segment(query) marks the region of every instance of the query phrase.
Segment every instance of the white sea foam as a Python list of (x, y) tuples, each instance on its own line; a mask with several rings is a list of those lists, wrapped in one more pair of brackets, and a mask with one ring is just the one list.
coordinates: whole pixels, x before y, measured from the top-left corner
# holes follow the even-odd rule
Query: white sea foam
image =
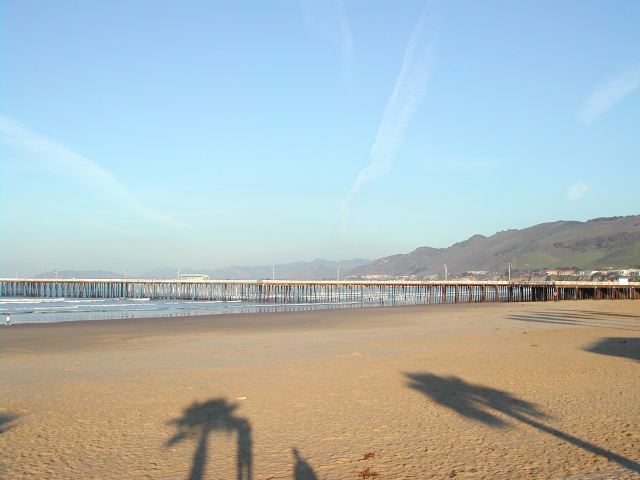
[(61, 302), (65, 301), (65, 298), (5, 298), (0, 300), (0, 304), (19, 304), (42, 303)]
[(263, 309), (274, 308), (292, 307), (305, 306), (321, 306), (332, 305), (330, 306), (339, 305), (353, 305), (360, 304), (363, 302), (355, 301), (346, 301), (342, 302), (319, 302), (297, 303), (275, 303), (257, 304), (253, 304), (238, 306), (231, 306), (234, 308), (246, 308), (244, 307), (253, 308)]
[(80, 299), (62, 299), (67, 303), (80, 303), (99, 302), (103, 302), (116, 300), (117, 301), (118, 299), (105, 298), (101, 299), (93, 299), (84, 298)]
[(141, 305), (137, 303), (122, 303), (118, 304), (111, 304), (91, 305), (83, 305), (79, 307), (94, 308), (119, 307), (118, 308), (122, 307), (126, 307), (133, 306), (138, 307)]
[(67, 304), (59, 305), (35, 306), (17, 306), (11, 308), (11, 313), (29, 312), (36, 311), (45, 311), (49, 312), (64, 311), (91, 311), (91, 309), (100, 309), (107, 311), (110, 309), (119, 309), (129, 307), (139, 307), (140, 303), (129, 303), (107, 304), (102, 303), (100, 304), (75, 304), (71, 305)]
[[(197, 304), (201, 305), (206, 304), (213, 304), (226, 303), (230, 303), (220, 300), (186, 300), (178, 303), (187, 304)], [(232, 302), (237, 302), (235, 301), (229, 301)]]
[(12, 310), (16, 312), (23, 311), (46, 310), (48, 311), (61, 310), (65, 309), (68, 310), (78, 309), (78, 306), (75, 306), (69, 305), (71, 306), (57, 306), (35, 307), (17, 307)]

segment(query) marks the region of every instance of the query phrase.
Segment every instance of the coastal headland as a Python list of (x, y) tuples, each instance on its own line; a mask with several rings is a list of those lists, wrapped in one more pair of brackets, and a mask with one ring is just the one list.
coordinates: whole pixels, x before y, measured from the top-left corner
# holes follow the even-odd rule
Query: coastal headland
[(14, 479), (38, 478), (279, 479), (572, 478), (640, 478), (640, 302), (636, 300), (584, 300), (545, 303), (458, 304), (239, 315), (224, 315), (16, 325), (0, 328), (0, 451), (0, 477)]

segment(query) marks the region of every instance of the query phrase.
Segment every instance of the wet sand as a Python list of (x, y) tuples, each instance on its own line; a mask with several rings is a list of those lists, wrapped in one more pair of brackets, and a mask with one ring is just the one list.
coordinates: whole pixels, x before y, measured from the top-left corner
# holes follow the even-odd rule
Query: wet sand
[(457, 305), (106, 321), (0, 327), (0, 478), (90, 478), (113, 479), (132, 478), (295, 479), (558, 478), (640, 478), (640, 301), (580, 301), (553, 303)]

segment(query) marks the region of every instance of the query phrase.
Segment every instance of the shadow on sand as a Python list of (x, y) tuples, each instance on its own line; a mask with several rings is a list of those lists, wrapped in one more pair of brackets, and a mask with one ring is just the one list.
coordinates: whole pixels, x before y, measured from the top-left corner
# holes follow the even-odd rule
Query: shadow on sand
[(202, 403), (195, 402), (184, 410), (181, 417), (171, 420), (169, 424), (174, 425), (178, 431), (167, 443), (167, 447), (188, 439), (197, 439), (197, 445), (188, 479), (193, 480), (201, 480), (205, 474), (208, 450), (209, 435), (214, 432), (235, 433), (237, 437), (236, 464), (237, 480), (252, 480), (252, 441), (250, 424), (245, 418), (236, 416), (234, 412), (237, 408), (237, 404), (228, 403), (225, 399), (219, 398), (206, 401)]
[(433, 401), (450, 409), (463, 416), (497, 428), (505, 427), (510, 424), (500, 417), (505, 415), (511, 419), (523, 423), (587, 451), (606, 458), (634, 472), (640, 472), (640, 464), (628, 458), (616, 454), (598, 446), (546, 425), (539, 420), (549, 418), (534, 404), (518, 398), (507, 392), (489, 387), (468, 383), (457, 377), (442, 377), (429, 373), (407, 374), (409, 387), (425, 395)]
[(586, 351), (604, 355), (617, 356), (631, 359), (640, 362), (640, 338), (626, 338), (608, 337), (602, 339), (585, 349)]
[(294, 471), (294, 480), (319, 480), (315, 472), (308, 462), (301, 457), (297, 449), (293, 447), (292, 454), (295, 460)]
[(537, 323), (546, 323), (562, 325), (571, 325), (598, 328), (616, 329), (632, 331), (640, 331), (640, 316), (620, 314), (605, 312), (568, 310), (562, 310), (561, 309), (544, 312), (534, 312), (527, 314), (508, 315), (506, 318), (513, 320)]
[(0, 434), (4, 433), (10, 430), (16, 426), (15, 420), (19, 418), (19, 415), (11, 413), (5, 412), (0, 413)]
[(598, 316), (609, 317), (614, 317), (626, 319), (636, 319), (640, 320), (640, 315), (626, 314), (611, 312), (601, 311), (595, 312), (587, 310), (568, 310), (575, 312), (583, 314), (597, 314)]

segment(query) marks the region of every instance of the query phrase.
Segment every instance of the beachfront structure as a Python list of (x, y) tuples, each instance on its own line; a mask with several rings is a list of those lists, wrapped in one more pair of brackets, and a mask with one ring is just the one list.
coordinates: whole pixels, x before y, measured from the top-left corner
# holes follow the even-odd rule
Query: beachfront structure
[(192, 274), (180, 274), (179, 276), (179, 280), (186, 281), (207, 281), (209, 280), (209, 276), (205, 274), (199, 274), (196, 273)]
[(0, 296), (17, 296), (63, 298), (134, 298), (256, 302), (265, 303), (326, 303), (349, 302), (389, 305), (402, 304), (458, 303), (485, 302), (524, 302), (557, 300), (604, 299), (640, 299), (640, 282), (630, 282), (623, 284), (616, 282), (574, 282), (570, 281), (544, 282), (470, 281), (288, 281), (274, 280), (200, 280), (190, 279), (170, 280), (116, 279), (36, 279), (0, 278)]
[(576, 274), (576, 270), (572, 269), (548, 269), (544, 271), (547, 275), (556, 276), (572, 276)]

